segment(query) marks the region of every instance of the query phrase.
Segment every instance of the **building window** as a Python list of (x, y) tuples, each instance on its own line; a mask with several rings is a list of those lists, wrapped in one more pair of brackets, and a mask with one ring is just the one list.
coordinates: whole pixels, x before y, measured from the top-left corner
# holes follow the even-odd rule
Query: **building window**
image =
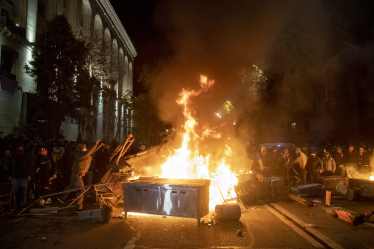
[(12, 49), (3, 45), (1, 48), (1, 75), (5, 76), (14, 80), (16, 80), (16, 74), (15, 76), (16, 66), (16, 61), (18, 57), (18, 53), (16, 52)]
[(43, 1), (38, 1), (38, 14), (44, 18), (45, 18), (45, 7), (43, 3), (41, 2)]
[(291, 132), (296, 132), (296, 123), (291, 123)]
[(310, 122), (309, 121), (305, 121), (304, 124), (304, 132), (310, 132)]

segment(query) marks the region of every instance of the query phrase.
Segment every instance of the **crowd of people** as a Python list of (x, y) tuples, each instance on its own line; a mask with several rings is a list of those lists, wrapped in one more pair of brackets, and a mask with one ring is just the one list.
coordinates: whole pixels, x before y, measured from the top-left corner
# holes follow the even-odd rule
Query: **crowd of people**
[[(22, 208), (43, 196), (58, 192), (81, 188), (85, 185), (89, 185), (99, 182), (106, 171), (110, 156), (116, 145), (102, 144), (99, 140), (88, 150), (86, 144), (81, 142), (56, 141), (50, 140), (44, 141), (40, 138), (30, 139), (23, 137), (19, 138), (9, 135), (0, 139), (0, 184), (12, 183), (12, 209)], [(340, 146), (306, 147), (299, 148), (294, 146), (286, 147), (278, 147), (274, 146), (269, 149), (251, 144), (247, 148), (249, 163), (247, 169), (254, 171), (261, 171), (264, 176), (295, 176), (303, 183), (315, 183), (317, 178), (321, 176), (342, 176), (349, 175), (352, 169), (356, 172), (371, 176), (374, 172), (374, 152), (371, 146), (359, 145)], [(78, 210), (83, 208), (83, 194), (77, 202)], [(63, 202), (67, 194), (54, 197), (55, 199)], [(47, 198), (43, 204), (48, 204), (52, 200)]]
[(258, 148), (253, 144), (248, 147), (248, 158), (250, 162), (249, 169), (256, 171), (261, 171), (266, 176), (278, 176), (285, 175), (298, 177), (303, 184), (308, 183), (316, 183), (316, 178), (323, 176), (350, 176), (351, 172), (363, 175), (372, 175), (374, 172), (374, 153), (373, 149), (362, 144), (358, 146), (351, 144), (347, 146), (324, 146), (319, 148), (307, 147), (300, 148), (293, 146), (285, 148), (281, 148), (274, 146), (269, 149), (264, 147)]
[[(111, 152), (113, 147), (109, 144), (104, 144), (97, 141), (92, 149), (88, 149), (84, 143), (80, 143), (64, 141), (59, 142), (50, 140), (44, 141), (40, 138), (30, 139), (23, 137), (19, 138), (9, 135), (0, 139), (0, 183), (12, 183), (12, 209), (21, 209), (36, 200), (41, 196), (72, 189), (82, 187), (86, 184), (90, 184), (98, 182), (105, 173)], [(83, 197), (78, 200), (78, 209), (82, 209)], [(52, 200), (47, 197), (42, 205), (49, 204)], [(55, 198), (61, 201), (68, 196), (55, 196)]]

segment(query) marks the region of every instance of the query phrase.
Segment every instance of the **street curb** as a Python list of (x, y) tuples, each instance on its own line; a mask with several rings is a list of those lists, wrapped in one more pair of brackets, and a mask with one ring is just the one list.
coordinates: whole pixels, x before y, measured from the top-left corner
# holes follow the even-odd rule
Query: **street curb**
[(345, 248), (341, 246), (332, 240), (315, 229), (310, 227), (307, 227), (305, 222), (304, 222), (298, 218), (294, 215), (290, 213), (279, 205), (275, 203), (272, 203), (266, 202), (267, 206), (268, 205), (281, 214), (301, 229), (305, 232), (323, 245), (327, 248), (339, 249), (343, 249)]

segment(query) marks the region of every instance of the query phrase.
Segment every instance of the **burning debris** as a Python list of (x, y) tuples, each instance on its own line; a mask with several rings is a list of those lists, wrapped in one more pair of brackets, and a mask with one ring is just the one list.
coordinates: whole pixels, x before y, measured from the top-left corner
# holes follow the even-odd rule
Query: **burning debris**
[[(207, 92), (214, 86), (214, 81), (209, 79), (205, 76), (200, 76), (200, 88), (198, 91), (192, 90), (184, 90), (179, 93), (179, 97), (176, 101), (179, 105), (183, 106), (183, 112), (185, 120), (183, 127), (184, 130), (182, 134), (178, 134), (182, 137), (182, 144), (180, 148), (175, 150), (173, 154), (167, 157), (166, 162), (161, 166), (163, 171), (159, 178), (164, 178), (203, 179), (210, 179), (211, 182), (209, 191), (210, 195), (210, 202), (209, 207), (212, 211), (216, 205), (222, 203), (226, 199), (236, 197), (234, 186), (238, 184), (238, 179), (231, 170), (231, 166), (227, 163), (227, 159), (233, 154), (232, 150), (228, 144), (223, 145), (225, 148), (224, 154), (220, 158), (212, 160), (211, 155), (203, 156), (200, 152), (198, 146), (204, 139), (211, 138), (221, 138), (218, 128), (212, 129), (204, 125), (200, 125), (203, 127), (202, 132), (197, 131), (198, 122), (193, 116), (194, 110), (190, 109), (191, 97), (196, 97), (202, 93)], [(212, 172), (210, 169), (216, 169)]]

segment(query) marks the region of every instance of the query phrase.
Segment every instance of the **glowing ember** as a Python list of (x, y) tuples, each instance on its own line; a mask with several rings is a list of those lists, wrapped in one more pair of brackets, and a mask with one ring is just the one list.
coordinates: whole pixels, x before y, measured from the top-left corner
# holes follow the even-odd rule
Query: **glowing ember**
[[(192, 117), (191, 111), (188, 107), (189, 99), (192, 96), (197, 96), (202, 92), (206, 92), (214, 85), (214, 81), (208, 81), (207, 76), (200, 76), (200, 90), (198, 91), (184, 89), (179, 94), (179, 99), (175, 101), (184, 107), (183, 111), (185, 118), (185, 124), (181, 126), (184, 128), (184, 133), (180, 134), (183, 140), (181, 147), (174, 151), (173, 155), (169, 156), (166, 161), (162, 166), (163, 173), (159, 178), (192, 179), (211, 179), (210, 192), (210, 209), (213, 210), (216, 205), (224, 203), (223, 197), (226, 199), (236, 197), (234, 186), (237, 185), (238, 181), (235, 175), (230, 171), (230, 165), (226, 164), (226, 160), (232, 155), (232, 151), (230, 147), (226, 145), (225, 153), (219, 161), (210, 162), (210, 156), (203, 157), (198, 151), (197, 144), (207, 138), (220, 138), (222, 134), (205, 126), (201, 126), (203, 127), (201, 134), (196, 133), (195, 128), (198, 124), (196, 120)], [(208, 168), (215, 168), (216, 172), (210, 172)]]
[(370, 176), (370, 180), (374, 181), (374, 176)]
[[(150, 216), (150, 214), (142, 213), (128, 212), (127, 214), (130, 216)], [(123, 214), (124, 214), (124, 212), (120, 213)]]

